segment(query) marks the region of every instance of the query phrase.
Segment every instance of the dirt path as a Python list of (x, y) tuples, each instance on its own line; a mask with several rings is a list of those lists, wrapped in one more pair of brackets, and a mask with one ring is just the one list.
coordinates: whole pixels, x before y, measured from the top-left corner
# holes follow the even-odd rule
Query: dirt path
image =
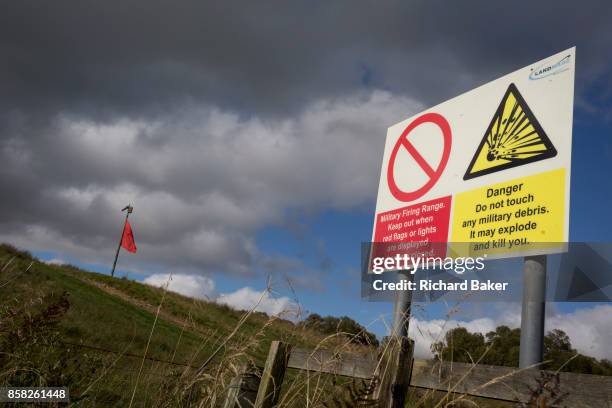
[[(83, 278), (79, 278), (84, 282), (93, 286), (103, 291), (108, 294), (119, 298), (154, 315), (157, 315), (157, 307), (131, 296), (120, 290), (100, 282), (94, 280)], [(179, 327), (184, 328), (204, 337), (209, 338), (215, 335), (216, 331), (196, 326), (195, 322), (191, 320), (187, 321), (172, 314), (164, 310), (163, 304), (158, 317)]]

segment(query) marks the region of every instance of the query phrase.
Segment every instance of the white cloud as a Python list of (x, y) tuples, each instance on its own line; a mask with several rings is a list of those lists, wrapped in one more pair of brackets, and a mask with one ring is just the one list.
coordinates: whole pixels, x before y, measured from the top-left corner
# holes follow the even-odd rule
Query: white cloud
[[(612, 349), (608, 346), (612, 335), (612, 305), (599, 305), (589, 308), (582, 308), (570, 313), (552, 313), (546, 317), (546, 332), (557, 328), (563, 330), (570, 337), (571, 345), (581, 353), (600, 359), (604, 358), (612, 359)], [(432, 358), (430, 347), (433, 342), (442, 340), (446, 332), (457, 327), (465, 327), (471, 332), (479, 332), (485, 334), (500, 325), (506, 325), (512, 328), (520, 326), (520, 311), (510, 310), (494, 318), (485, 318), (470, 320), (442, 320), (438, 319), (432, 320), (421, 320), (417, 318), (411, 318), (409, 335), (415, 339), (415, 357), (420, 358)]]
[[(216, 298), (214, 281), (208, 277), (193, 275), (176, 274), (171, 276), (168, 287), (168, 290), (191, 297), (194, 297), (200, 299), (212, 299)], [(144, 279), (144, 283), (158, 287), (164, 287), (168, 281), (169, 277), (169, 274), (154, 274)]]
[[(0, 225), (0, 240), (17, 244), (31, 250), (51, 251), (89, 263), (107, 264), (109, 260), (102, 248), (114, 250), (121, 226), (121, 208), (131, 202), (136, 208), (131, 218), (139, 254), (120, 258), (121, 268), (132, 271), (145, 268), (170, 269), (182, 273), (232, 273), (236, 275), (252, 273), (265, 256), (259, 252), (255, 241), (256, 231), (265, 226), (283, 224), (291, 210), (310, 212), (331, 208), (341, 209), (352, 208), (372, 202), (376, 195), (384, 137), (387, 127), (420, 109), (421, 105), (413, 100), (384, 91), (377, 90), (369, 92), (357, 92), (342, 98), (322, 98), (289, 116), (269, 118), (242, 115), (205, 104), (183, 106), (159, 116), (151, 123), (128, 118), (99, 121), (60, 115), (52, 131), (29, 138), (16, 136), (21, 150), (37, 164), (15, 174), (5, 189), (20, 191), (27, 185), (23, 203), (17, 194), (9, 209), (21, 209), (18, 214), (3, 213), (6, 224)], [(66, 163), (80, 171), (68, 171)]]
[(599, 359), (603, 358), (612, 359), (612, 348), (610, 348), (610, 342), (612, 338), (612, 305), (598, 305), (591, 308), (579, 309), (571, 313), (565, 314), (559, 314), (547, 319), (546, 324), (547, 330), (560, 329), (566, 332), (570, 338), (573, 346), (581, 353), (595, 357)]
[(54, 258), (52, 259), (51, 259), (44, 261), (43, 262), (50, 265), (64, 265), (68, 263), (64, 260), (59, 258)]
[[(272, 297), (268, 291), (258, 291), (248, 287), (244, 287), (230, 293), (223, 293), (218, 295), (215, 290), (215, 284), (213, 280), (207, 277), (196, 275), (173, 274), (169, 282), (168, 290), (187, 296), (199, 299), (204, 299), (227, 305), (237, 310), (250, 310), (257, 304), (256, 311), (263, 312), (270, 315), (279, 316), (290, 319), (294, 318), (297, 310), (297, 305), (287, 297), (280, 297), (276, 298)], [(164, 287), (168, 281), (170, 274), (153, 274), (144, 279), (144, 283), (158, 287)]]
[(295, 318), (296, 306), (288, 297), (273, 298), (268, 291), (258, 291), (248, 287), (244, 287), (234, 292), (220, 295), (216, 302), (224, 304), (238, 310), (250, 310), (257, 304), (256, 311), (263, 312), (271, 315), (275, 315), (287, 318)]

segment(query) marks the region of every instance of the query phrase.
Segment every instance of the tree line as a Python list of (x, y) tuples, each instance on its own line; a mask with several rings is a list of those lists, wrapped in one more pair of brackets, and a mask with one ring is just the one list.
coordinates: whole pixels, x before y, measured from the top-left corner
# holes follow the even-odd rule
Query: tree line
[[(520, 346), (520, 328), (513, 329), (502, 325), (484, 335), (480, 333), (472, 333), (462, 326), (449, 330), (441, 341), (433, 343), (431, 348), (436, 358), (441, 360), (468, 363), (478, 362), (481, 364), (514, 367), (518, 367)], [(612, 361), (605, 359), (600, 360), (577, 352), (572, 346), (568, 335), (563, 330), (555, 329), (546, 334), (544, 338), (544, 361), (549, 361), (541, 367), (545, 369), (554, 371), (558, 370), (579, 373), (603, 375), (612, 375)]]
[(303, 326), (321, 333), (330, 335), (334, 334), (341, 333), (349, 337), (351, 341), (358, 344), (378, 346), (379, 344), (376, 335), (368, 331), (361, 325), (349, 317), (345, 316), (340, 317), (328, 316), (323, 317), (318, 314), (313, 313), (299, 324)]

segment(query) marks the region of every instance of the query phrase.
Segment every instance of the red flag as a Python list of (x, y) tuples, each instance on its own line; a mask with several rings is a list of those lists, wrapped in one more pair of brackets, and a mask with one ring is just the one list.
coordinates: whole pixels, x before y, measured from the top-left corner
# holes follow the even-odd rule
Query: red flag
[(130, 224), (127, 219), (126, 220), (121, 241), (121, 246), (128, 251), (133, 253), (137, 253), (137, 248), (135, 242), (133, 233)]

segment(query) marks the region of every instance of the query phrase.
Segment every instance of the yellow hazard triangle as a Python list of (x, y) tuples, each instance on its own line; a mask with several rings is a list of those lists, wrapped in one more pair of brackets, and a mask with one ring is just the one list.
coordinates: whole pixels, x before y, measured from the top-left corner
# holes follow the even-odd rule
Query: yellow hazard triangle
[(486, 131), (484, 136), (463, 178), (465, 180), (556, 156), (557, 152), (525, 101), (514, 84), (510, 84)]

